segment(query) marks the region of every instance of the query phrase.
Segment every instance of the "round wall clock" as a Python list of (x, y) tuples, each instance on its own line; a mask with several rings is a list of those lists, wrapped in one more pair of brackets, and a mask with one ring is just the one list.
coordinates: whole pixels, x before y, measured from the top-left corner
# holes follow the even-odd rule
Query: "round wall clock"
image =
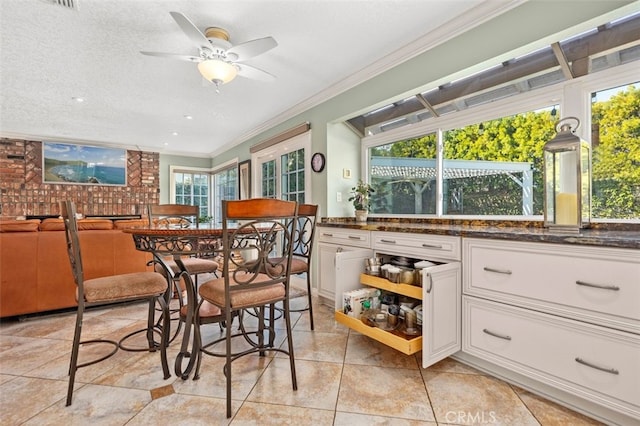
[(311, 159), (311, 163), (312, 169), (315, 172), (320, 172), (324, 169), (325, 165), (325, 156), (321, 153), (317, 152), (319, 153), (314, 153)]

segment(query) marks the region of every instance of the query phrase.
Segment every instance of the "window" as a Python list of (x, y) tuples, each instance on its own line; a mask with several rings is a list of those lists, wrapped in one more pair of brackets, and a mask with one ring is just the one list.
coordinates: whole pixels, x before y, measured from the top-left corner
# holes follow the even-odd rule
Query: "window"
[(262, 172), (261, 193), (262, 197), (267, 198), (276, 198), (276, 164), (275, 160), (271, 160), (265, 162), (261, 164)]
[(435, 133), (424, 136), (373, 147), (369, 149), (369, 158), (371, 183), (375, 190), (371, 200), (371, 213), (408, 214), (436, 214), (436, 153), (437, 139)]
[(640, 20), (640, 15), (635, 14), (559, 42), (560, 49), (567, 53), (567, 63), (559, 65), (550, 46), (488, 68), (350, 119), (348, 124), (362, 133), (364, 176), (376, 189), (371, 214), (487, 217), (491, 216), (541, 219), (544, 204), (542, 178), (544, 144), (557, 135), (556, 124), (560, 118), (577, 117), (583, 126), (573, 131), (592, 144), (592, 217), (594, 221), (617, 220), (640, 221), (640, 92), (637, 69), (640, 58), (640, 42), (632, 29)]
[(281, 156), (282, 184), (282, 199), (301, 203), (305, 203), (305, 153), (303, 148)]
[(257, 193), (264, 197), (296, 201), (302, 203), (310, 199), (310, 168), (305, 164), (310, 160), (311, 134), (309, 130), (283, 141), (263, 149), (252, 154), (252, 165), (255, 171), (253, 180), (257, 185)]
[(498, 215), (530, 216), (543, 214), (543, 146), (556, 135), (555, 126), (557, 119), (557, 106), (551, 108), (523, 113), (479, 123), (444, 132), (443, 193), (443, 214), (456, 215)]
[(640, 217), (640, 86), (638, 81), (632, 84), (591, 92), (591, 113), (592, 129), (591, 133), (592, 155), (592, 218), (630, 219)]
[(214, 206), (211, 216), (211, 222), (220, 226), (221, 226), (222, 222), (221, 200), (234, 200), (238, 198), (238, 182), (236, 162), (233, 162), (230, 166), (224, 167), (213, 173), (213, 186), (214, 190), (213, 195), (213, 206)]
[(211, 175), (207, 172), (191, 171), (183, 169), (181, 170), (174, 170), (172, 165), (171, 177), (173, 182), (172, 187), (172, 202), (178, 204), (195, 205), (199, 206), (200, 213), (199, 214), (200, 218), (208, 218), (210, 215), (210, 181)]

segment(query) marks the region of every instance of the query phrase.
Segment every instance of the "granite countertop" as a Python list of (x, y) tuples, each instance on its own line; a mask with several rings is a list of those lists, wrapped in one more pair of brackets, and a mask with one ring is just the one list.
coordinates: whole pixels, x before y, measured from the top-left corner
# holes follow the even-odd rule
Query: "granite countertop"
[(366, 224), (362, 223), (356, 223), (353, 218), (322, 218), (318, 226), (375, 231), (419, 233), (520, 241), (539, 242), (625, 248), (640, 249), (640, 225), (634, 224), (592, 224), (591, 228), (583, 229), (578, 232), (551, 230), (543, 227), (541, 222), (520, 221), (494, 221), (439, 219), (426, 219), (422, 220), (408, 219), (387, 219), (369, 218)]

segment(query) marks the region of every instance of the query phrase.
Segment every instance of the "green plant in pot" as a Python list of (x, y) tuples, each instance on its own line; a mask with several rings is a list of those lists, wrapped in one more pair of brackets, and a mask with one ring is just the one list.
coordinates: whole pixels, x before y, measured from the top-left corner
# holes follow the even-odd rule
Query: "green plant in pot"
[(351, 196), (348, 200), (352, 202), (355, 209), (356, 222), (366, 222), (370, 206), (371, 196), (375, 191), (370, 184), (366, 183), (361, 180), (359, 180), (356, 186), (351, 188)]

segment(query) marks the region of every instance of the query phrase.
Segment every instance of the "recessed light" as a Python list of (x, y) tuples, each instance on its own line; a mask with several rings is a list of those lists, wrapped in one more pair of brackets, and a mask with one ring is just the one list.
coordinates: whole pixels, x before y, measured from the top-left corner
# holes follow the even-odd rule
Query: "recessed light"
[(80, 103), (84, 102), (84, 98), (80, 97), (72, 97), (72, 101), (73, 100), (79, 103)]
[(169, 144), (170, 143), (166, 142), (165, 141), (164, 146), (168, 146)]
[(194, 118), (190, 115), (184, 115), (184, 118), (188, 120), (190, 120)]
[(178, 134), (178, 132), (174, 132), (176, 131), (172, 132), (173, 137), (174, 136), (177, 136)]

